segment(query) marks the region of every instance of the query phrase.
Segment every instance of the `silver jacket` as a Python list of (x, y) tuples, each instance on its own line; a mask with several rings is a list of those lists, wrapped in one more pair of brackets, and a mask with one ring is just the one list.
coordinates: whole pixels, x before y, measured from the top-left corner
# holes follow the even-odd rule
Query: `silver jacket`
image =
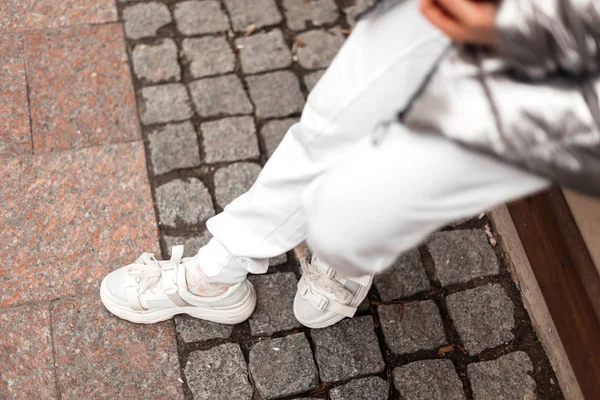
[(420, 92), (414, 99), (410, 108), (400, 116), (402, 122), (414, 130), (441, 134), (470, 148), (487, 153), (556, 182), (596, 196), (600, 195), (600, 113), (599, 102), (600, 80), (600, 0), (502, 0), (497, 17), (498, 42), (494, 50), (454, 45), (441, 60)]

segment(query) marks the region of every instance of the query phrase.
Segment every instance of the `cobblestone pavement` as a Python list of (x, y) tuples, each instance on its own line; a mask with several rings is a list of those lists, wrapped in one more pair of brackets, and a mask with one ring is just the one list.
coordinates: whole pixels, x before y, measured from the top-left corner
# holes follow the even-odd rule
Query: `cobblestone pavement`
[(378, 277), (356, 317), (322, 330), (305, 329), (295, 319), (291, 310), (300, 268), (293, 252), (272, 259), (269, 274), (250, 277), (258, 292), (258, 307), (250, 320), (232, 327), (180, 316), (155, 326), (139, 326), (116, 319), (102, 308), (97, 295), (99, 280), (111, 269), (132, 261), (143, 250), (155, 250), (168, 258), (171, 245), (185, 243), (188, 256), (209, 240), (204, 223), (250, 186), (290, 125), (297, 121), (306, 98), (352, 29), (356, 14), (370, 2), (359, 0), (194, 0), (187, 1), (83, 0), (31, 1), (31, 9), (24, 9), (17, 0), (0, 3), (0, 108), (10, 105), (8, 117), (0, 113), (0, 201), (4, 208), (0, 216), (0, 277), (0, 346), (0, 398), (90, 398), (301, 399), (520, 399), (563, 399), (562, 394), (499, 251), (485, 215), (457, 223), (433, 235), (426, 244), (402, 256), (391, 269)]

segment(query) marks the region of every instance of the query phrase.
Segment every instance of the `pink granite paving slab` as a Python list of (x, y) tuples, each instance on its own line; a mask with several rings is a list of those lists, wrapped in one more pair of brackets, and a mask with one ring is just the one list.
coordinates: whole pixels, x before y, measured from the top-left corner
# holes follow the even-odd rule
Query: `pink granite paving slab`
[(0, 309), (0, 399), (56, 399), (56, 394), (49, 307), (48, 303), (38, 303), (36, 304), (19, 307)]
[(32, 150), (27, 93), (27, 86), (24, 56), (24, 39), (19, 35), (0, 35), (0, 159), (25, 154), (31, 154)]
[(123, 32), (120, 23), (100, 26), (90, 26), (27, 34), (26, 39), (26, 51), (30, 96), (34, 153), (92, 146), (97, 144), (129, 141), (141, 138), (131, 77), (126, 54)]
[(150, 325), (133, 324), (115, 317), (105, 310), (97, 294), (75, 299), (62, 299), (53, 304), (52, 313), (53, 336), (56, 356), (58, 386), (62, 399), (183, 399), (174, 327), (171, 321)]
[(19, 32), (61, 27), (78, 24), (89, 24), (116, 21), (118, 17), (114, 0), (1, 0), (0, 5), (0, 32)]
[(142, 251), (152, 251), (158, 248), (158, 237), (154, 211), (148, 180), (143, 146), (140, 141), (123, 144), (102, 146), (78, 150), (0, 160), (0, 228), (0, 306), (57, 298), (62, 296), (82, 293), (97, 288), (102, 277), (116, 267), (133, 262)]

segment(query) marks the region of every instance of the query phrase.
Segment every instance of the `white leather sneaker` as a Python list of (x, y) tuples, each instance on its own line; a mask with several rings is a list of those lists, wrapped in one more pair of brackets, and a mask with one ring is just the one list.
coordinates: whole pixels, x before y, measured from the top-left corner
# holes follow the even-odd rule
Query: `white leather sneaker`
[(311, 263), (304, 257), (299, 258), (303, 275), (298, 284), (298, 289), (294, 301), (294, 313), (299, 322), (310, 328), (324, 328), (332, 325), (347, 317), (353, 317), (358, 307), (366, 296), (373, 282), (373, 275), (368, 275), (357, 277), (344, 276), (338, 273), (317, 256), (313, 256)]
[(256, 306), (256, 295), (252, 285), (248, 280), (229, 286), (223, 293), (216, 296), (199, 296), (190, 292), (186, 283), (185, 262), (192, 259), (182, 259), (183, 246), (174, 246), (172, 250), (171, 260), (163, 261), (156, 260), (152, 254), (146, 252), (134, 263), (111, 272), (102, 280), (100, 293), (102, 302), (109, 311), (119, 317), (135, 323), (151, 324), (169, 319), (175, 315), (184, 313), (193, 317), (225, 324), (237, 324), (249, 318)]

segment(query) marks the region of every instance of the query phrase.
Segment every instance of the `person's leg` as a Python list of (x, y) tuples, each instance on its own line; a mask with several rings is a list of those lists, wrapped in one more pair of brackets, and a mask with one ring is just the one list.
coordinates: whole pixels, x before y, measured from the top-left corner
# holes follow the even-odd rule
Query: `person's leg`
[(405, 107), (448, 45), (448, 40), (419, 14), (417, 1), (411, 0), (378, 18), (360, 22), (309, 97), (300, 122), (291, 128), (249, 191), (227, 206), (223, 212), (208, 221), (207, 226), (213, 237), (209, 244), (201, 249), (197, 257), (200, 271), (218, 282), (235, 283), (244, 280), (248, 272), (264, 273), (268, 266), (268, 258), (288, 251), (307, 237), (306, 221), (300, 205), (300, 195), (310, 183), (327, 170), (382, 121), (394, 119), (397, 112)]
[(303, 202), (308, 218), (309, 246), (337, 271), (346, 274), (373, 274), (388, 268), (401, 254), (423, 242), (430, 233), (457, 219), (473, 216), (509, 201), (547, 188), (550, 183), (544, 179), (485, 155), (466, 149), (442, 136), (411, 132), (398, 122), (382, 128), (383, 137), (376, 143), (366, 139), (350, 154), (304, 193)]

